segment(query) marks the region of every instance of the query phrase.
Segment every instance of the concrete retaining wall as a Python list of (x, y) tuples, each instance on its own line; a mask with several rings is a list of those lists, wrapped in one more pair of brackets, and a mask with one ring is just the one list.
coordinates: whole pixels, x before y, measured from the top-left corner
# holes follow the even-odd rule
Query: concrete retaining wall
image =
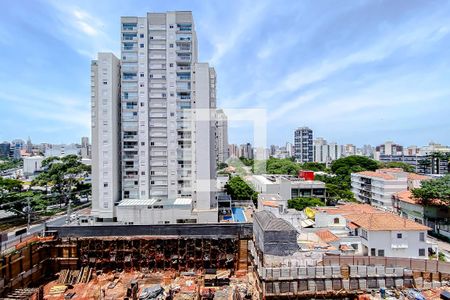
[(57, 231), (60, 237), (89, 237), (112, 236), (172, 236), (195, 237), (209, 237), (213, 238), (218, 236), (225, 237), (237, 237), (241, 239), (252, 239), (252, 223), (235, 223), (233, 224), (175, 224), (153, 225), (109, 225), (87, 226), (48, 226), (46, 230)]

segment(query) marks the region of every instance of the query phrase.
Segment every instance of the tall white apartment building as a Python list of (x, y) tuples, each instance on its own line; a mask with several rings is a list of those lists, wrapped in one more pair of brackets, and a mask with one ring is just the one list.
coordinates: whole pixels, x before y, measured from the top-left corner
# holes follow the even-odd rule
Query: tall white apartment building
[(216, 139), (217, 162), (222, 163), (226, 161), (229, 157), (228, 140), (228, 120), (226, 115), (222, 109), (218, 109), (216, 113), (217, 126)]
[(91, 123), (92, 145), (92, 214), (99, 219), (107, 221), (114, 221), (116, 216), (115, 205), (121, 199), (120, 188), (120, 137), (119, 139), (120, 125), (119, 119), (120, 111), (120, 62), (118, 58), (111, 53), (99, 53), (97, 60), (93, 60), (91, 64)]
[(318, 138), (313, 141), (314, 156), (313, 160), (314, 162), (325, 163), (329, 163), (337, 159), (341, 158), (342, 154), (342, 147), (336, 143), (335, 142), (329, 143), (324, 139), (322, 138)]
[(215, 183), (215, 143), (216, 73), (207, 63), (198, 63), (197, 39), (191, 11), (150, 13), (143, 17), (121, 17), (120, 121), (120, 128), (117, 132), (120, 140), (120, 147), (117, 152), (119, 156), (121, 192), (113, 217), (120, 223), (147, 224), (157, 224), (195, 222), (217, 222), (217, 213), (214, 189)]

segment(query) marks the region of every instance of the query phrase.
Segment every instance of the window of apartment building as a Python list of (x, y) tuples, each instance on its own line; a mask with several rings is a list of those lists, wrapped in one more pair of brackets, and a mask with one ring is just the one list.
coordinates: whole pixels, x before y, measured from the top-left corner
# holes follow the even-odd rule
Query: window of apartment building
[(104, 184), (104, 187), (108, 187), (108, 183), (106, 181)]
[(145, 171), (143, 171), (142, 170), (141, 175), (145, 175)]
[(425, 249), (419, 249), (419, 256), (425, 256)]
[(174, 47), (174, 44), (169, 44), (169, 47), (172, 48)]
[(144, 34), (141, 33), (140, 36), (140, 38), (144, 38)]
[(175, 64), (171, 63), (170, 62), (169, 67), (173, 67), (174, 65)]
[(385, 256), (385, 252), (384, 249), (379, 249), (378, 252), (378, 256), (380, 256), (384, 257)]
[(107, 81), (103, 81), (103, 84), (106, 85), (107, 85)]
[(334, 224), (339, 224), (339, 218), (334, 218)]
[(398, 239), (402, 239), (402, 233), (397, 233), (397, 237)]
[(423, 232), (419, 233), (419, 241), (420, 241), (424, 242), (425, 240), (425, 234), (426, 233)]
[(371, 248), (371, 256), (375, 256), (376, 254), (376, 249), (375, 248)]
[(144, 73), (140, 73), (140, 77), (144, 77)]
[(361, 237), (362, 237), (367, 240), (367, 231), (363, 229), (361, 229)]
[(169, 25), (169, 29), (170, 27), (171, 29), (175, 27), (173, 25)]

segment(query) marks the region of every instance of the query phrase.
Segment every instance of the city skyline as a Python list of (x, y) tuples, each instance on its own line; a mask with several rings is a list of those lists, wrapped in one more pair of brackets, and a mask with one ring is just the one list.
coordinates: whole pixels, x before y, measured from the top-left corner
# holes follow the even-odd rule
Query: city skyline
[[(431, 141), (450, 145), (447, 132), (450, 124), (445, 115), (450, 104), (446, 99), (450, 93), (450, 89), (445, 81), (449, 74), (450, 57), (446, 53), (449, 43), (449, 4), (436, 2), (374, 2), (346, 3), (333, 8), (324, 2), (294, 3), (287, 8), (268, 1), (223, 3), (217, 2), (169, 3), (154, 1), (151, 8), (131, 2), (124, 5), (118, 2), (69, 2), (43, 1), (29, 2), (26, 6), (20, 1), (6, 6), (2, 13), (0, 34), (3, 53), (0, 61), (4, 68), (0, 75), (2, 88), (0, 126), (9, 130), (0, 132), (0, 140), (11, 140), (19, 136), (31, 136), (35, 142), (66, 143), (77, 141), (80, 136), (89, 136), (90, 104), (88, 75), (90, 62), (98, 51), (112, 51), (118, 55), (120, 15), (138, 15), (144, 11), (192, 10), (196, 19), (200, 45), (199, 60), (211, 61), (218, 74), (218, 108), (265, 108), (269, 111), (268, 144), (282, 144), (293, 139), (292, 131), (298, 127), (307, 126), (313, 129), (316, 137), (321, 136), (339, 143), (368, 144), (374, 145), (389, 139), (404, 145), (424, 145)], [(251, 129), (229, 122), (229, 142), (238, 143), (252, 142)], [(6, 70), (17, 71), (16, 76), (9, 76)], [(34, 51), (29, 51), (32, 42)]]

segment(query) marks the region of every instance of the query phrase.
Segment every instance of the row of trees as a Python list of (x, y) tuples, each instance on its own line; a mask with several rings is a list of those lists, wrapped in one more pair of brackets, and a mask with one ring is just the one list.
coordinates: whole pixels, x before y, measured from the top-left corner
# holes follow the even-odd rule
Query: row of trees
[(81, 158), (75, 155), (69, 155), (61, 158), (57, 157), (51, 157), (44, 160), (42, 164), (44, 170), (31, 182), (30, 186), (26, 187), (21, 180), (0, 178), (0, 208), (18, 212), (22, 212), (27, 205), (27, 200), (30, 199), (32, 210), (37, 211), (45, 210), (49, 205), (56, 204), (67, 204), (70, 199), (75, 200), (77, 199), (76, 195), (81, 193), (90, 194), (90, 184), (83, 183), (83, 179), (88, 176), (91, 170), (90, 167), (81, 163)]

